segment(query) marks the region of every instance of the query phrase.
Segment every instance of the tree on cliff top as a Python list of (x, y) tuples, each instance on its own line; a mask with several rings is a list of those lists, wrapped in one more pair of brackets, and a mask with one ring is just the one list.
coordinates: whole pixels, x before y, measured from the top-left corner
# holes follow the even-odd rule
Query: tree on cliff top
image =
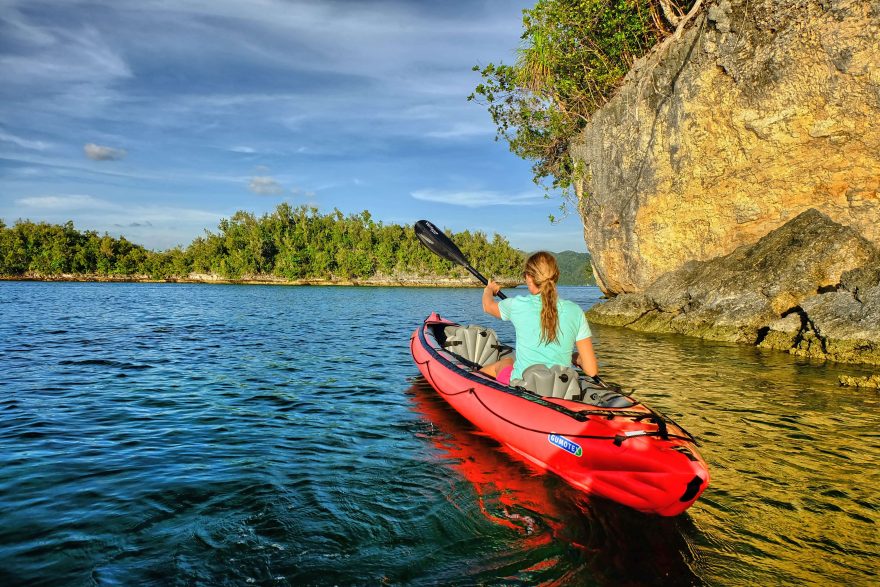
[(523, 35), (515, 65), (493, 64), (473, 67), (484, 79), (467, 99), (485, 103), (497, 127), (496, 140), (503, 138), (508, 141), (511, 151), (525, 159), (533, 161), (533, 180), (541, 186), (549, 178), (552, 184), (546, 189), (561, 189), (564, 200), (571, 200), (571, 189), (578, 174), (569, 152), (570, 141), (582, 130), (592, 114), (607, 102), (635, 60), (644, 55), (659, 42), (670, 35), (699, 9), (702, 0), (538, 0), (533, 8), (523, 10)]

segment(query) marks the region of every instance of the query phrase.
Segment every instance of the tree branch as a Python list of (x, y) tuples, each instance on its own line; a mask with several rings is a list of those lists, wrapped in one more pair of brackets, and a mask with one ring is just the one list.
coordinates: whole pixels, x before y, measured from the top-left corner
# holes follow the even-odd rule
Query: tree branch
[[(697, 0), (691, 9), (680, 21), (677, 26), (675, 31), (654, 49), (654, 53), (662, 53), (670, 45), (681, 36), (688, 23), (700, 10), (702, 4), (702, 0)], [(661, 6), (665, 6), (665, 2), (661, 0)]]
[(677, 28), (680, 22), (681, 18), (674, 8), (670, 5), (669, 0), (658, 0), (664, 17), (672, 26)]

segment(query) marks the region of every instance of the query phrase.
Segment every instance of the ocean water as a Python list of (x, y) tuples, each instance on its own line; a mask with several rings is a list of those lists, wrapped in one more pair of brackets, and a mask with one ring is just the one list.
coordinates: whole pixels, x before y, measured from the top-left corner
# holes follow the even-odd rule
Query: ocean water
[[(480, 313), (480, 289), (436, 289), (0, 282), (0, 585), (535, 585), (640, 585), (877, 584), (880, 580), (880, 393), (838, 387), (837, 376), (869, 374), (866, 368), (817, 363), (755, 348), (594, 326), (594, 336), (602, 372), (696, 434), (713, 483), (686, 514), (672, 519), (648, 516), (583, 495), (552, 475), (539, 472), (477, 432), (419, 378), (408, 349), (410, 334), (433, 309), (459, 322), (490, 324), (511, 341), (509, 326)], [(561, 288), (561, 295), (588, 307), (600, 297), (596, 288)]]

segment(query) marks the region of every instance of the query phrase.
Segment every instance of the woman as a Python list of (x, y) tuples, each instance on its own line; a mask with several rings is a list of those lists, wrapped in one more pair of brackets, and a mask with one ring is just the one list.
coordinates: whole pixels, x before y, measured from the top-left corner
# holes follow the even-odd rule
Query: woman
[(530, 256), (525, 264), (524, 277), (531, 295), (511, 297), (497, 302), (495, 296), (501, 287), (491, 279), (483, 291), (482, 305), (485, 312), (495, 317), (512, 322), (516, 332), (516, 352), (514, 358), (506, 358), (483, 367), (481, 371), (496, 378), (501, 384), (508, 385), (512, 379), (520, 379), (525, 368), (538, 363), (548, 366), (571, 364), (573, 357), (571, 353), (573, 346), (577, 348), (577, 361), (584, 373), (599, 383), (597, 362), (593, 348), (590, 329), (582, 310), (576, 303), (558, 298), (556, 285), (559, 278), (559, 271), (555, 258), (549, 253), (541, 251)]

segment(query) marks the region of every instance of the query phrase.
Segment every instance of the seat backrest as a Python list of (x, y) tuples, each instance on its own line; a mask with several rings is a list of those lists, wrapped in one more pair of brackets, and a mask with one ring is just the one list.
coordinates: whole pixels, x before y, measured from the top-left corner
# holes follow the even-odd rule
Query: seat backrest
[(521, 379), (515, 379), (511, 381), (511, 386), (522, 387), (544, 397), (550, 397), (576, 401), (581, 399), (582, 392), (577, 371), (573, 367), (557, 365), (550, 367), (540, 364), (530, 366), (524, 370)]
[(447, 326), (444, 330), (446, 340), (443, 346), (452, 352), (474, 363), (484, 366), (499, 360), (500, 356), (510, 351), (505, 347), (499, 344), (495, 330), (477, 325), (456, 326)]

